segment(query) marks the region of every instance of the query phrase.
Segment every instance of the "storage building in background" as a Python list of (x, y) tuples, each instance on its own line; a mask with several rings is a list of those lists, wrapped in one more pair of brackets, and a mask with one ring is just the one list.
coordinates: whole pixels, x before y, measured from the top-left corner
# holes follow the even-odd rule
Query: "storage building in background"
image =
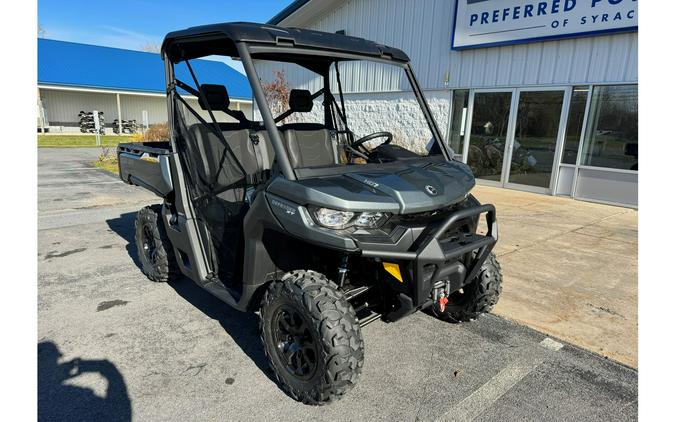
[[(479, 183), (489, 185), (634, 207), (638, 204), (638, 67), (637, 0), (323, 0), (297, 0), (270, 20), (269, 24), (307, 28), (365, 38), (403, 49), (411, 58), (412, 64), (446, 139), (458, 157), (471, 166)], [(401, 108), (392, 105), (408, 101), (411, 92), (376, 81), (388, 81), (387, 74), (373, 78), (364, 73), (364, 82), (347, 91), (347, 100), (378, 108), (395, 121)]]
[[(159, 54), (44, 39), (38, 39), (38, 130), (50, 133), (71, 132), (80, 132), (79, 112), (103, 111), (105, 119), (106, 133), (112, 133), (113, 120), (136, 120), (140, 131), (145, 123), (149, 125), (168, 122), (164, 63)], [(231, 98), (231, 109), (240, 110), (250, 117), (252, 98), (251, 89), (246, 77), (223, 62), (204, 60), (195, 60), (191, 63), (201, 83), (213, 83), (225, 85)], [(195, 86), (188, 71), (183, 64), (176, 66), (176, 72), (183, 81)], [(195, 110), (200, 110), (196, 97), (185, 94), (188, 102)]]

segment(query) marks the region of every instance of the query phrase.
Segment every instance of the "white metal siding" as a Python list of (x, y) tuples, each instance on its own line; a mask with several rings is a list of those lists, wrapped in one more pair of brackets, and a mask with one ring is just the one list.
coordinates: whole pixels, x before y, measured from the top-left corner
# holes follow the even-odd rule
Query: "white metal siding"
[(127, 120), (135, 119), (140, 126), (143, 123), (142, 118), (142, 111), (145, 110), (148, 114), (148, 123), (151, 124), (167, 122), (168, 118), (166, 98), (162, 97), (150, 96), (128, 95), (120, 94), (120, 100), (122, 119)]
[(81, 111), (89, 111), (96, 110), (104, 112), (106, 123), (111, 123), (117, 116), (117, 109), (115, 95), (111, 94), (90, 93), (41, 89), (40, 91), (45, 109), (46, 119), (52, 126), (56, 122), (59, 124), (67, 123), (78, 124), (79, 120), (78, 113)]
[[(89, 111), (96, 110), (104, 112), (106, 126), (112, 124), (113, 120), (118, 118), (116, 97), (115, 93), (84, 92), (57, 90), (45, 88), (41, 88), (40, 91), (45, 111), (47, 123), (52, 124), (77, 126), (79, 121), (78, 112), (83, 111)], [(166, 97), (157, 96), (120, 94), (120, 102), (122, 119), (126, 120), (135, 119), (140, 126), (142, 122), (142, 111), (147, 110), (149, 124), (166, 122), (168, 118)], [(211, 121), (206, 111), (201, 110), (197, 100), (193, 98), (187, 98), (188, 103), (206, 120)], [(239, 106), (246, 116), (251, 117), (251, 103), (243, 103)], [(222, 121), (235, 121), (230, 117), (218, 112), (216, 117)], [(231, 107), (237, 110), (237, 103), (232, 102)]]
[[(637, 82), (637, 33), (619, 34), (459, 51), (452, 51), (450, 47), (452, 34), (455, 0), (349, 0), (305, 26), (314, 29), (330, 32), (344, 29), (348, 35), (357, 36), (400, 48), (409, 55), (421, 85), (426, 89), (445, 89), (445, 77), (448, 72), (448, 87), (468, 87), (472, 88), (529, 85), (563, 85), (589, 83)], [(371, 86), (367, 86), (365, 76), (361, 78), (360, 86), (362, 90), (386, 90), (387, 76), (382, 74), (380, 80), (370, 79)]]

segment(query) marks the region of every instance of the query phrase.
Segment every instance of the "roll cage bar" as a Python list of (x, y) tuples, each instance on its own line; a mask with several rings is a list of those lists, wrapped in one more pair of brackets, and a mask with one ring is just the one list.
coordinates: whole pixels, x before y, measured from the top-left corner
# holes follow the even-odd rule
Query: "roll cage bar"
[[(252, 53), (258, 59), (295, 63), (323, 76), (324, 87), (312, 95), (312, 100), (324, 93), (324, 119), (327, 127), (347, 135), (350, 144), (354, 140), (348, 127), (339, 69), (339, 61), (364, 60), (399, 65), (403, 67), (435, 140), (431, 152), (442, 154), (446, 160), (452, 160), (453, 152), (441, 141), (442, 137), (406, 55), (402, 51), (358, 38), (312, 31), (255, 24), (222, 24), (188, 29), (168, 34), (164, 41), (161, 54), (164, 61), (167, 81), (167, 99), (169, 103), (169, 117), (174, 125), (175, 112), (175, 101), (180, 101), (202, 124), (213, 132), (230, 152), (237, 166), (243, 173), (243, 168), (232, 152), (218, 127), (217, 121), (193, 70), (189, 60), (214, 54), (240, 58), (250, 84), (264, 124), (276, 153), (276, 159), (281, 172), (287, 180), (297, 180), (297, 176), (287, 155), (276, 123), (293, 114), (291, 109), (275, 118), (272, 114), (253, 62)], [(288, 31), (306, 36), (298, 42), (294, 39), (277, 36), (273, 42), (268, 39), (260, 40), (253, 37), (247, 42), (245, 34), (238, 33), (238, 37), (229, 36), (221, 32), (208, 31), (211, 27), (251, 25), (257, 29)], [(198, 97), (206, 107), (211, 121), (210, 125), (196, 113), (180, 95), (178, 88)], [(175, 78), (174, 65), (185, 61), (197, 89)], [(335, 66), (340, 102), (339, 106), (330, 89), (330, 67), (334, 62)], [(241, 111), (222, 110), (243, 124), (253, 125)], [(324, 37), (320, 43), (316, 39), (317, 36), (331, 35), (328, 43)], [(336, 46), (334, 37), (342, 42), (344, 48)], [(172, 147), (177, 150), (176, 141), (172, 131)], [(198, 32), (199, 28), (205, 28), (205, 32)], [(324, 61), (315, 59), (324, 56)]]

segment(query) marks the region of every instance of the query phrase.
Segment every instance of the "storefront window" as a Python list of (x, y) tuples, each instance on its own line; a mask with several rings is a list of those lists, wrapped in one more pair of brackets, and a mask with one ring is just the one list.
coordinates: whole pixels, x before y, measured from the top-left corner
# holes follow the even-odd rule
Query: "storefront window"
[(479, 92), (474, 95), (472, 118), (470, 129), (470, 140), (467, 161), (475, 177), (488, 180), (501, 181), (501, 177), (508, 130), (512, 96), (512, 92)]
[(576, 164), (580, 139), (584, 118), (589, 88), (588, 86), (575, 86), (573, 89), (566, 129), (565, 139), (562, 162), (568, 164)]
[(582, 156), (582, 164), (592, 166), (620, 169), (633, 170), (638, 170), (638, 92), (637, 85), (616, 85), (612, 86), (594, 86), (588, 120), (588, 127), (585, 137)]
[(469, 90), (454, 90), (450, 133), (449, 138), (449, 145), (457, 155), (461, 155), (463, 150), (463, 142), (465, 131), (468, 108)]
[(519, 96), (515, 133), (511, 153), (510, 170), (507, 182), (512, 183), (548, 188), (550, 183), (560, 123), (564, 94), (564, 90), (548, 90), (544, 91), (522, 91)]

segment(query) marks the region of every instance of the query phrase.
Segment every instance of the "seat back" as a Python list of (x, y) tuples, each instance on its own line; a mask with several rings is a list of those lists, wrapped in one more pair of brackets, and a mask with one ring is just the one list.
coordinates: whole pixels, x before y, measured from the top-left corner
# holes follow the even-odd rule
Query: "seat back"
[(254, 143), (254, 147), (257, 153), (259, 167), (261, 171), (264, 170), (271, 170), (276, 155), (268, 133), (266, 130), (259, 130), (254, 132), (253, 133), (253, 140), (257, 139), (257, 144)]
[[(235, 164), (224, 159), (227, 150), (221, 139), (207, 127), (202, 124), (198, 123), (192, 125), (189, 130), (196, 144), (202, 165), (197, 170), (201, 178), (208, 183), (212, 183), (214, 190), (219, 191), (226, 186), (232, 183), (232, 180), (238, 178), (236, 173), (240, 173)], [(247, 175), (258, 173), (258, 164), (255, 151), (247, 129), (222, 130), (223, 136), (227, 144)]]
[(337, 163), (336, 152), (336, 145), (330, 130), (319, 124), (288, 124), (280, 128), (288, 155), (292, 166), (296, 168), (331, 166)]

